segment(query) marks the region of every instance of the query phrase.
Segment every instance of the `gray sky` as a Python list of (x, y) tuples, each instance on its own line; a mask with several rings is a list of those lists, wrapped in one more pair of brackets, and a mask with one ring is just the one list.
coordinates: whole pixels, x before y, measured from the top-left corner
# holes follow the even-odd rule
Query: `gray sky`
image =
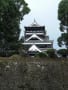
[(21, 29), (22, 30), (21, 35), (23, 35), (24, 27), (25, 26), (27, 26), (31, 24), (34, 20), (35, 17), (35, 19), (39, 25), (45, 25), (47, 33), (48, 36), (49, 34), (50, 39), (53, 40), (54, 40), (54, 46), (53, 44), (54, 48), (58, 49), (56, 48), (59, 48), (57, 44), (57, 39), (60, 35), (59, 26), (59, 22), (57, 18), (57, 13), (58, 15), (57, 11), (58, 9), (58, 5), (61, 0), (25, 0), (28, 4), (28, 5), (31, 10), (29, 14), (24, 16), (24, 20), (22, 21), (20, 25)]

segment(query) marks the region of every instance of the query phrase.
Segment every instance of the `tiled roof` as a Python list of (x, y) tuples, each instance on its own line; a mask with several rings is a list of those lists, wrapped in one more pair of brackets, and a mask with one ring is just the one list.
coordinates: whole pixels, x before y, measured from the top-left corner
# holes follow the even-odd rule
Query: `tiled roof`
[(37, 51), (41, 52), (41, 51), (36, 45), (32, 45), (29, 49), (29, 51)]

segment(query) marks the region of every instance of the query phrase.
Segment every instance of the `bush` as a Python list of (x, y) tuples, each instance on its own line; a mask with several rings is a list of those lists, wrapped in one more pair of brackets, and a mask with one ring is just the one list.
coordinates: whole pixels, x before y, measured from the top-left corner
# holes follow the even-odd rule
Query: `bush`
[(45, 52), (41, 52), (36, 55), (37, 56), (42, 58), (43, 57), (47, 57), (47, 53)]
[(66, 49), (61, 49), (57, 51), (58, 55), (62, 56), (60, 57), (65, 57), (65, 59), (68, 55), (68, 50)]
[(18, 54), (18, 51), (12, 50), (4, 50), (0, 51), (0, 56), (3, 57), (7, 57), (11, 56), (15, 54)]
[(56, 50), (52, 49), (48, 49), (47, 51), (48, 57), (53, 58), (57, 57), (56, 52)]

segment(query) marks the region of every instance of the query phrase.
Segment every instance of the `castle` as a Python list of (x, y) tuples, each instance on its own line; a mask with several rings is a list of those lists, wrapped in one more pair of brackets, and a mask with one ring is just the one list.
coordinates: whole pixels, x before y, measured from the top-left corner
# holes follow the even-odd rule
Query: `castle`
[(52, 49), (53, 47), (53, 40), (49, 40), (49, 36), (47, 36), (45, 28), (45, 26), (40, 26), (34, 19), (34, 22), (29, 26), (25, 26), (24, 29), (25, 27), (24, 38), (24, 43), (23, 44), (28, 53), (33, 54), (37, 53), (38, 52), (44, 52), (48, 50), (48, 49)]

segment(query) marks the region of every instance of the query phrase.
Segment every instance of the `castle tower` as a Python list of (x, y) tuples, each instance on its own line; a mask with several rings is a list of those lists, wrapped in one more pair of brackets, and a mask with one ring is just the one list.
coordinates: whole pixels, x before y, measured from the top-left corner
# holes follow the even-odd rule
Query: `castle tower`
[(49, 40), (49, 36), (46, 35), (46, 33), (45, 26), (40, 26), (34, 19), (34, 22), (29, 26), (25, 26), (24, 29), (25, 27), (24, 38), (24, 43), (23, 44), (27, 51), (27, 52), (31, 53), (42, 52), (48, 51), (46, 50), (53, 48), (53, 40)]

